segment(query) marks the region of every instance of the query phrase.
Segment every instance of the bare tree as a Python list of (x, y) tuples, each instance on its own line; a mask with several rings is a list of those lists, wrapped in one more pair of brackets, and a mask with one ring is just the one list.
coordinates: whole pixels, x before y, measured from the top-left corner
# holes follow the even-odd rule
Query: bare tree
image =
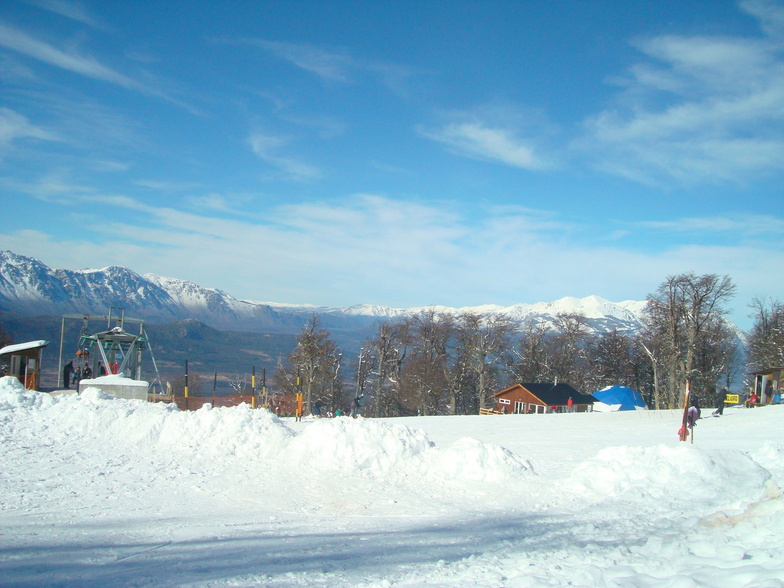
[(666, 372), (666, 405), (671, 408), (681, 405), (684, 400), (686, 379), (698, 385), (691, 388), (696, 395), (708, 395), (715, 382), (706, 381), (711, 377), (707, 365), (698, 366), (697, 358), (701, 346), (705, 345), (708, 338), (717, 333), (714, 327), (726, 312), (724, 306), (734, 295), (736, 288), (729, 277), (710, 274), (698, 276), (691, 272), (674, 276), (668, 276), (655, 293), (648, 296), (646, 310), (648, 327), (652, 337), (661, 341), (659, 368)]
[(314, 315), (306, 324), (296, 339), (297, 345), (288, 358), (288, 368), (280, 365), (275, 377), (277, 385), (290, 393), (302, 391), (305, 410), (309, 411), (315, 396), (333, 396), (337, 388), (343, 389), (338, 382), (341, 378), (340, 365), (341, 352), (326, 330), (320, 328), (318, 316)]
[(424, 415), (441, 414), (447, 403), (449, 384), (446, 379), (449, 345), (453, 332), (453, 320), (451, 316), (429, 309), (411, 317), (409, 329), (411, 345), (410, 355), (401, 372), (403, 400), (404, 404)]
[(747, 341), (748, 360), (750, 371), (756, 371), (772, 367), (778, 367), (784, 365), (784, 304), (776, 300), (768, 300), (754, 299), (750, 306), (753, 310), (752, 316), (755, 320)]
[[(491, 379), (491, 372), (492, 366), (500, 361), (504, 352), (508, 349), (512, 326), (508, 318), (500, 315), (483, 315), (472, 313), (462, 313), (457, 320), (457, 328), (458, 344), (461, 348), (463, 361), (458, 361), (459, 368), (456, 372), (460, 380), (465, 380), (466, 372), (472, 374), (477, 386), (477, 396), (478, 408), (485, 407), (488, 395), (488, 385)], [(455, 411), (458, 398), (454, 397), (452, 406)]]
[(552, 341), (554, 358), (552, 373), (556, 381), (567, 382), (576, 388), (584, 390), (587, 385), (586, 378), (588, 372), (585, 351), (585, 345), (589, 333), (586, 317), (579, 313), (558, 313), (555, 318), (556, 328), (556, 334)]
[(546, 381), (551, 379), (552, 367), (552, 349), (548, 342), (552, 335), (550, 328), (546, 323), (530, 318), (524, 324), (517, 347), (512, 349), (508, 361), (508, 368), (516, 382), (523, 383)]
[(610, 332), (594, 337), (589, 343), (587, 353), (590, 368), (588, 381), (591, 389), (599, 389), (605, 386), (618, 384), (631, 385), (634, 378), (633, 357), (633, 346), (631, 338), (614, 329)]
[(373, 411), (376, 416), (392, 416), (395, 408), (400, 406), (400, 371), (408, 351), (409, 341), (409, 321), (402, 321), (397, 323), (387, 322), (380, 323), (375, 337), (364, 344), (363, 348), (366, 359), (362, 362), (360, 367), (358, 381), (364, 376), (373, 378)]
[(246, 373), (233, 373), (228, 378), (228, 383), (236, 395), (244, 395), (250, 384), (250, 374)]

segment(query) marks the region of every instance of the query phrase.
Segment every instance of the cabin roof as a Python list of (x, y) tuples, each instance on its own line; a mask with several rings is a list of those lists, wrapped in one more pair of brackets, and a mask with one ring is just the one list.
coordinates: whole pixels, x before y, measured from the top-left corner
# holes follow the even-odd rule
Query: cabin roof
[(565, 383), (520, 383), (493, 394), (491, 397), (501, 397), (511, 392), (516, 388), (520, 386), (535, 396), (545, 404), (551, 406), (566, 405), (570, 396), (575, 404), (591, 404), (597, 401), (592, 395), (580, 393), (570, 385)]
[(0, 351), (0, 355), (4, 355), (9, 354), (46, 347), (50, 342), (43, 340), (39, 340), (37, 341), (33, 341), (5, 346)]

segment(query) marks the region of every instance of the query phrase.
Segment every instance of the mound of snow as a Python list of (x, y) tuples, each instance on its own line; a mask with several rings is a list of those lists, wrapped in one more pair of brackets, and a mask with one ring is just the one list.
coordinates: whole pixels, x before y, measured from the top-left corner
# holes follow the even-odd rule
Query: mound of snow
[(458, 480), (484, 482), (498, 482), (507, 479), (519, 477), (523, 474), (532, 472), (531, 464), (503, 447), (482, 442), (472, 438), (466, 437), (456, 441), (447, 449), (430, 455), (430, 474), (453, 480)]
[(50, 395), (39, 392), (27, 390), (17, 377), (9, 376), (5, 376), (0, 379), (0, 410), (18, 407), (30, 407), (28, 408), (50, 406), (55, 401)]
[(301, 434), (290, 443), (288, 454), (289, 458), (301, 465), (319, 469), (330, 470), (359, 471), (375, 475), (380, 475), (401, 467), (408, 461), (433, 446), (424, 432), (412, 429), (406, 426), (397, 426), (382, 422), (344, 417), (340, 418), (318, 420), (309, 425)]
[(363, 419), (340, 418), (319, 420), (311, 424), (297, 437), (292, 440), (287, 451), (288, 458), (298, 465), (324, 470), (361, 472), (366, 475), (387, 479), (390, 475), (422, 477), (433, 480), (492, 482), (516, 478), (531, 470), (531, 464), (502, 447), (482, 442), (472, 438), (463, 438), (454, 442), (451, 447), (442, 450), (429, 440), (424, 431), (401, 425)]
[(113, 395), (106, 393), (100, 388), (91, 386), (82, 391), (82, 392), (79, 396), (80, 401), (84, 403), (90, 403), (97, 404), (104, 400), (112, 400), (116, 398)]
[(761, 448), (751, 453), (751, 457), (764, 468), (772, 472), (777, 473), (781, 476), (784, 472), (784, 445), (771, 441), (766, 441)]
[(690, 445), (680, 444), (674, 447), (661, 445), (647, 448), (633, 447), (611, 447), (601, 450), (594, 458), (582, 463), (576, 467), (571, 477), (576, 489), (586, 492), (598, 499), (619, 497), (626, 500), (688, 501), (696, 505), (709, 505), (754, 502), (767, 492), (766, 487), (772, 474), (747, 455), (736, 451), (714, 452), (700, 449)]
[(247, 405), (231, 408), (212, 408), (209, 404), (196, 411), (179, 411), (174, 404), (153, 404), (141, 401), (117, 398), (94, 386), (86, 388), (81, 394), (52, 398), (45, 394), (25, 390), (15, 378), (4, 378), (0, 404), (24, 410), (49, 409), (49, 434), (55, 438), (119, 453), (134, 452), (141, 454), (164, 451), (171, 455), (224, 460), (236, 457), (280, 465), (287, 464), (314, 470), (352, 472), (381, 479), (397, 476), (460, 481), (494, 482), (518, 477), (531, 469), (530, 464), (502, 447), (464, 437), (443, 451), (430, 441), (424, 431), (377, 420), (343, 418), (315, 420), (297, 435), (275, 415), (265, 410), (252, 410)]

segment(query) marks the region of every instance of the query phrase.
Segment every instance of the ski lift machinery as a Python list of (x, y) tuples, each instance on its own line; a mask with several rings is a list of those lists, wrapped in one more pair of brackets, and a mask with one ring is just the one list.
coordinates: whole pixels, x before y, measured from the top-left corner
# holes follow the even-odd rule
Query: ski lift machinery
[[(157, 385), (159, 394), (163, 394), (163, 386), (146, 330), (142, 319), (126, 317), (124, 307), (109, 307), (109, 315), (67, 314), (62, 316), (60, 352), (58, 373), (62, 373), (65, 326), (66, 319), (79, 319), (83, 321), (79, 339), (78, 349), (83, 352), (87, 351), (90, 355), (89, 365), (94, 375), (99, 376), (99, 363), (110, 373), (122, 373), (127, 377), (141, 382), (142, 352), (148, 350), (156, 376), (150, 384), (150, 390), (154, 393)], [(90, 321), (105, 320), (108, 326), (105, 331), (90, 334), (89, 327)], [(125, 329), (125, 323), (139, 323), (139, 334), (128, 333)]]

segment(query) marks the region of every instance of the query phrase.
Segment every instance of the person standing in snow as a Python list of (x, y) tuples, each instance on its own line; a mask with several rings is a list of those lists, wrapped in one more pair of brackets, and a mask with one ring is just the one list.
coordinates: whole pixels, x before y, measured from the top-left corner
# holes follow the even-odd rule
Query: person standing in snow
[(360, 407), (360, 400), (361, 396), (357, 396), (357, 397), (353, 399), (350, 405), (350, 416), (355, 418), (358, 416)]
[(700, 417), (700, 413), (699, 402), (697, 396), (692, 396), (690, 399), (690, 406), (687, 413), (687, 425), (690, 430), (695, 426), (696, 422)]
[(716, 401), (717, 407), (713, 414), (716, 416), (720, 416), (723, 415), (723, 411), (724, 409), (727, 392), (727, 388), (723, 388), (716, 394)]
[(70, 389), (69, 385), (71, 381), (71, 375), (74, 369), (73, 362), (69, 361), (63, 368), (63, 385), (65, 389)]

